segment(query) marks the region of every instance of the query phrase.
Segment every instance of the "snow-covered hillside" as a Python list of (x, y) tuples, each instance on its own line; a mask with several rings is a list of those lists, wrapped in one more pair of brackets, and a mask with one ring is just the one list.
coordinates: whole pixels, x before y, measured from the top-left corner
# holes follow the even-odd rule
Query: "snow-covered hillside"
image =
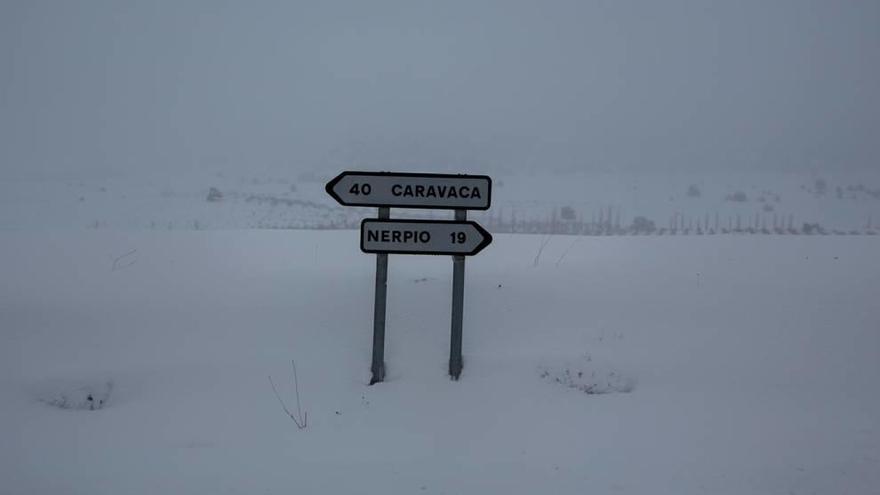
[[(734, 230), (780, 226), (800, 228), (805, 224), (818, 224), (830, 233), (877, 233), (880, 229), (880, 173), (784, 173), (664, 174), (643, 172), (636, 174), (617, 173), (537, 174), (493, 174), (494, 184), (492, 210), (472, 213), (471, 217), (495, 232), (524, 231), (528, 228), (511, 228), (511, 222), (538, 222), (547, 230), (551, 222), (612, 223), (626, 228), (638, 217), (642, 217), (660, 228), (696, 231), (697, 226)], [(208, 230), (227, 229), (356, 228), (362, 218), (375, 215), (375, 209), (341, 207), (324, 192), (324, 185), (333, 175), (299, 174), (288, 177), (266, 176), (234, 177), (221, 174), (179, 174), (172, 178), (147, 176), (94, 180), (42, 181), (0, 181), (0, 230)], [(396, 216), (449, 218), (448, 212), (394, 210)]]
[[(359, 253), (356, 231), (116, 231), (0, 232), (0, 492), (7, 494), (303, 493), (698, 494), (876, 493), (880, 487), (880, 312), (876, 306), (880, 287), (880, 239), (873, 237), (553, 237), (541, 252), (541, 236), (496, 235), (494, 244), (468, 262), (465, 298), (464, 372), (459, 383), (447, 378), (451, 265), (449, 257), (390, 257), (386, 382), (368, 388), (374, 257)], [(271, 375), (287, 404), (294, 406), (290, 362), (295, 359), (306, 429), (298, 429), (281, 409), (266, 378)]]

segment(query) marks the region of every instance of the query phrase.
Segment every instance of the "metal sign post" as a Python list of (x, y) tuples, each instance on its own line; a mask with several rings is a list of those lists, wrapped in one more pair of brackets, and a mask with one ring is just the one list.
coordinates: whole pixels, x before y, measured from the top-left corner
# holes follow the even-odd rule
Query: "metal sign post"
[[(371, 371), (372, 375), (370, 385), (384, 381), (385, 374), (384, 351), (387, 292), (388, 254), (379, 252), (376, 256), (376, 267), (374, 313), (373, 343)], [(380, 220), (387, 220), (390, 216), (390, 208), (379, 208), (378, 216)]]
[[(465, 258), (462, 254), (453, 256), (453, 283), (452, 300), (451, 323), (451, 333), (449, 367), (449, 374), (452, 379), (457, 381), (459, 379), (463, 365), (462, 350), (463, 328), (463, 306), (464, 292)], [(464, 222), (467, 218), (467, 214), (466, 210), (455, 210), (455, 221)]]
[[(484, 175), (467, 175), (346, 171), (342, 173), (325, 185), (326, 192), (344, 206), (371, 206), (379, 208), (378, 218), (362, 220), (359, 245), (363, 252), (376, 254), (376, 271), (371, 385), (384, 381), (385, 375), (384, 349), (387, 284), (388, 254), (453, 255), (453, 285), (449, 375), (454, 381), (459, 379), (463, 368), (462, 349), (465, 257), (477, 254), (492, 242), (492, 235), (476, 222), (467, 220), (467, 210), (487, 210), (491, 202), (491, 178)], [(391, 207), (415, 208), (451, 209), (455, 211), (455, 220), (390, 220)]]

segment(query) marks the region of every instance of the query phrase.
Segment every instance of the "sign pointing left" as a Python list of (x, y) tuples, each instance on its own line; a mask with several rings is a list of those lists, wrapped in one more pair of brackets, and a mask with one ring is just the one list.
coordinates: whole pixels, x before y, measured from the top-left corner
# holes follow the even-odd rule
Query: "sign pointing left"
[(342, 205), (353, 206), (479, 210), (487, 210), (491, 202), (491, 178), (484, 175), (468, 175), (413, 173), (368, 172), (345, 171), (326, 184), (325, 191)]

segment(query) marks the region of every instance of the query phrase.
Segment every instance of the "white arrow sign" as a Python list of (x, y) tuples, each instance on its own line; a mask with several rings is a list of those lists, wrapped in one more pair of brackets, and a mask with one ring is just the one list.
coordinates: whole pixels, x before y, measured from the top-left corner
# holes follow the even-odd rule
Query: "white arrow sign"
[(325, 185), (325, 190), (342, 205), (351, 206), (359, 206), (485, 210), (489, 208), (491, 201), (491, 178), (484, 175), (465, 175), (410, 173), (364, 172), (345, 171)]
[(418, 220), (390, 220), (364, 219), (361, 225), (361, 250), (366, 253), (412, 254), (457, 255), (464, 256), (475, 255), (492, 242), (492, 235), (474, 221)]

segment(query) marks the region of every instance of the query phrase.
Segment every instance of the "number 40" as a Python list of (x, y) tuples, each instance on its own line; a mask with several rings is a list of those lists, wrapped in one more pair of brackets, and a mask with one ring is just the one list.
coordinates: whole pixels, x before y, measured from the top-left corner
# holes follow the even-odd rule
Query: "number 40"
[(371, 191), (371, 184), (364, 184), (354, 183), (350, 189), (349, 192), (354, 195), (370, 195)]

